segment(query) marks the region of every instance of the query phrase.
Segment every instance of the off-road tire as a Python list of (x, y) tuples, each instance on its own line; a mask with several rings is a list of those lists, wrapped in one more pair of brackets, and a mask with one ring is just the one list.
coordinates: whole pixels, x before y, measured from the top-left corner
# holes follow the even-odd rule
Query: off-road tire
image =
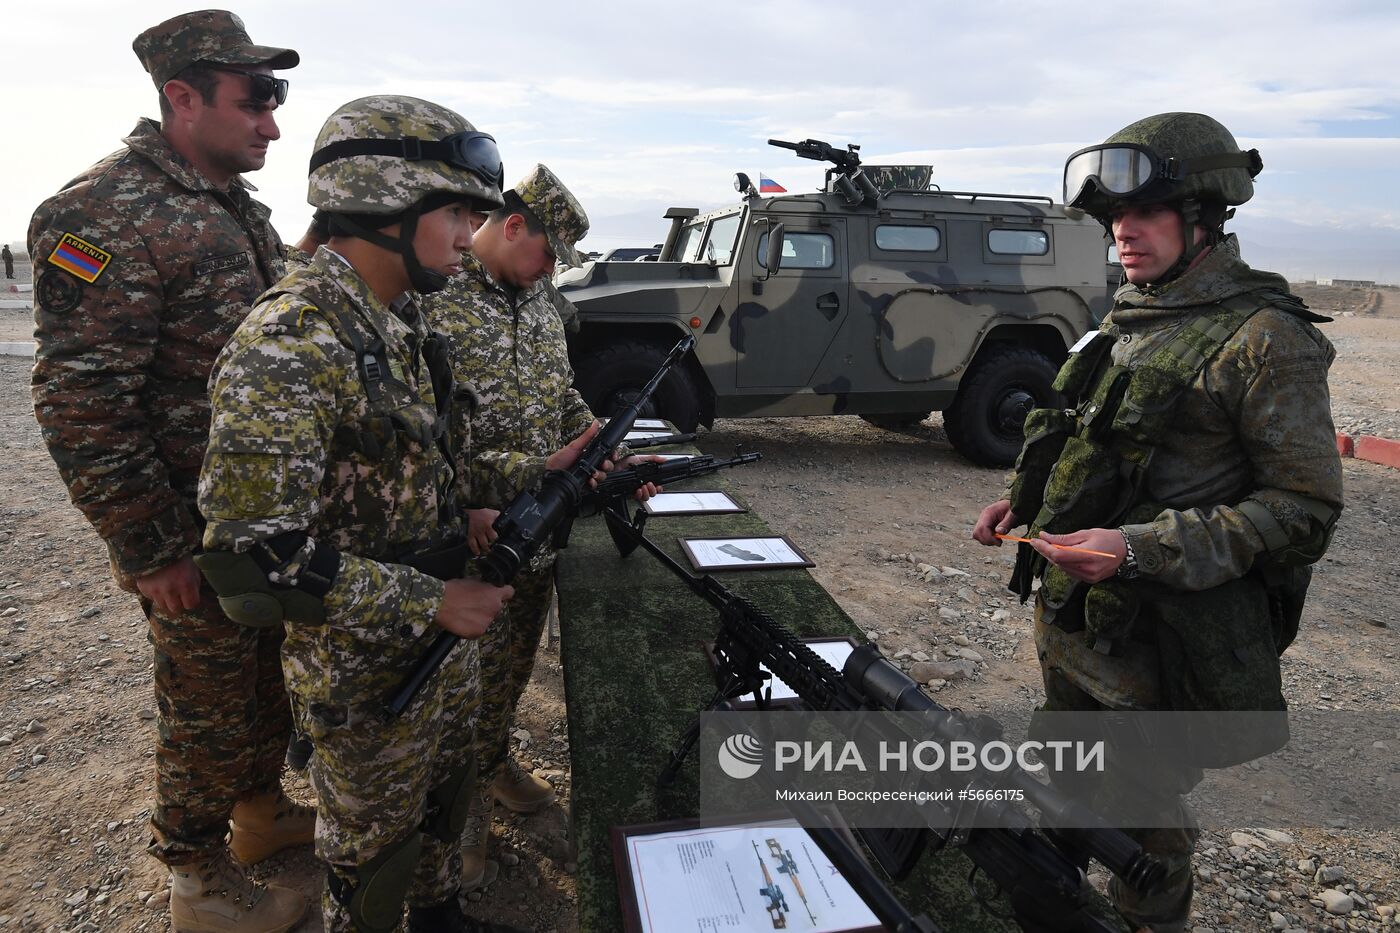
[(1022, 447), (1024, 416), (1032, 408), (1060, 405), (1059, 395), (1051, 388), (1059, 367), (1041, 352), (1022, 346), (1002, 345), (986, 348), (962, 382), (952, 404), (943, 412), (944, 428), (954, 449), (976, 465), (987, 467), (1006, 467), (1013, 464)]
[(909, 412), (886, 414), (859, 415), (861, 419), (877, 427), (888, 430), (902, 430), (910, 428), (926, 420), (933, 413), (927, 410), (920, 412)]
[[(618, 413), (632, 401), (665, 361), (669, 350), (640, 340), (598, 345), (583, 351), (575, 360), (575, 386), (596, 415), (608, 417)], [(701, 405), (698, 387), (686, 361), (682, 359), (671, 371), (642, 410), (639, 417), (664, 419), (673, 423), (679, 432), (693, 432), (699, 424)]]

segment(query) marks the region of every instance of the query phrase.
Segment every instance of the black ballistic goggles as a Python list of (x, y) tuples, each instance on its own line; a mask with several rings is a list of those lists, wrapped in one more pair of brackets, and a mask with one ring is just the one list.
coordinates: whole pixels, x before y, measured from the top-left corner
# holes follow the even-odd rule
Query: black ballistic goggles
[(274, 98), (279, 106), (285, 103), (289, 88), (289, 80), (281, 78), (277, 78), (271, 75), (223, 66), (211, 66), (212, 70), (244, 76), (250, 78), (249, 97), (255, 103), (264, 103)]
[(504, 176), (503, 165), (495, 139), (490, 134), (468, 131), (455, 134), (440, 140), (423, 140), (416, 137), (406, 137), (402, 139), (349, 139), (331, 143), (314, 152), (310, 165), (311, 171), (338, 159), (363, 155), (385, 155), (398, 157), (410, 161), (435, 160), (472, 173), (499, 189), (503, 188)]
[(1094, 183), (1102, 194), (1114, 198), (1128, 198), (1141, 193), (1156, 182), (1178, 183), (1190, 174), (1225, 168), (1246, 168), (1254, 178), (1263, 167), (1257, 150), (1233, 153), (1222, 153), (1185, 160), (1161, 158), (1145, 145), (1118, 143), (1087, 147), (1072, 154), (1067, 161), (1064, 173), (1063, 193), (1064, 203), (1070, 205), (1086, 194), (1089, 184)]

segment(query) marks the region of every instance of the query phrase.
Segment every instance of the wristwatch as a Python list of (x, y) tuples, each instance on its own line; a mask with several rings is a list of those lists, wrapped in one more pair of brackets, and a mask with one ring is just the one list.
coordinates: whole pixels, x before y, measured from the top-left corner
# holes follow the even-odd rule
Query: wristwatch
[(1140, 569), (1131, 543), (1126, 532), (1120, 528), (1120, 532), (1123, 536), (1127, 555), (1117, 569), (1116, 576), (1125, 580), (1132, 580), (1138, 578), (1140, 574)]

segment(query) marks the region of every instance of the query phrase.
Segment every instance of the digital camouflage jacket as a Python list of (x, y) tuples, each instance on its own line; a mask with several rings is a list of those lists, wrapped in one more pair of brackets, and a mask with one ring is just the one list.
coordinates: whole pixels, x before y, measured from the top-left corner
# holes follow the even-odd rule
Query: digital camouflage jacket
[(122, 149), (93, 166), (36, 209), (27, 239), (35, 270), (36, 356), (32, 379), (35, 410), (46, 443), (73, 499), (107, 544), (118, 581), (132, 589), (134, 580), (195, 552), (201, 525), (193, 503), (209, 427), (207, 382), (214, 359), (260, 293), (282, 274), (282, 247), (264, 206), (252, 199), (239, 178), (225, 192), (206, 179), (168, 145), (155, 121), (141, 120)]
[(572, 385), (573, 378), (561, 319), (544, 281), (520, 294), (496, 282), (479, 260), (468, 255), (464, 272), (452, 278), (447, 289), (428, 300), (425, 309), (434, 329), (447, 335), (456, 380), (474, 388), (479, 404), (471, 416), (472, 460), (464, 502), (474, 507), (502, 508), (518, 492), (536, 485), (543, 476), (546, 458), (585, 430), (593, 421), (593, 413)]
[[(433, 620), (442, 600), (443, 583), (393, 559), (434, 546), (457, 530), (442, 524), (442, 507), (453, 473), (433, 436), (437, 416), (430, 377), (417, 349), (427, 332), (411, 301), (397, 313), (384, 306), (343, 259), (322, 246), (307, 267), (287, 275), (252, 311), (219, 359), (211, 386), (213, 417), (208, 451), (200, 483), (199, 505), (209, 522), (204, 538), (207, 549), (244, 551), (283, 533), (306, 531), (311, 541), (270, 576), (273, 582), (293, 583), (319, 540), (340, 552), (340, 568), (324, 600), (324, 625), (289, 622), (283, 657), (289, 687), (313, 701), (348, 702), (386, 694), (425, 651), (438, 630)], [(376, 337), (383, 341), (383, 370), (375, 381), (353, 344), (372, 345)]]

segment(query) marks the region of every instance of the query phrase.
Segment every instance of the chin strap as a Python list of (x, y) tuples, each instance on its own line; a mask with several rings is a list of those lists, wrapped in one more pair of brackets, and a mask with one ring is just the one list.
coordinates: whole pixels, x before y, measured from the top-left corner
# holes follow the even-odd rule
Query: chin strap
[(448, 282), (446, 275), (424, 268), (417, 257), (412, 244), (421, 212), (421, 203), (407, 209), (401, 216), (399, 237), (391, 237), (377, 230), (371, 230), (345, 214), (336, 214), (336, 224), (354, 236), (401, 256), (413, 290), (421, 294), (433, 294), (445, 288)]
[[(1226, 209), (1224, 205), (1204, 204), (1198, 199), (1190, 198), (1179, 201), (1179, 211), (1183, 220), (1183, 252), (1176, 262), (1155, 281), (1149, 284), (1151, 288), (1162, 288), (1184, 274), (1200, 254), (1220, 243), (1224, 237), (1223, 227), (1225, 220), (1234, 215), (1233, 209)], [(1195, 240), (1193, 231), (1199, 225), (1207, 232), (1199, 242)]]

